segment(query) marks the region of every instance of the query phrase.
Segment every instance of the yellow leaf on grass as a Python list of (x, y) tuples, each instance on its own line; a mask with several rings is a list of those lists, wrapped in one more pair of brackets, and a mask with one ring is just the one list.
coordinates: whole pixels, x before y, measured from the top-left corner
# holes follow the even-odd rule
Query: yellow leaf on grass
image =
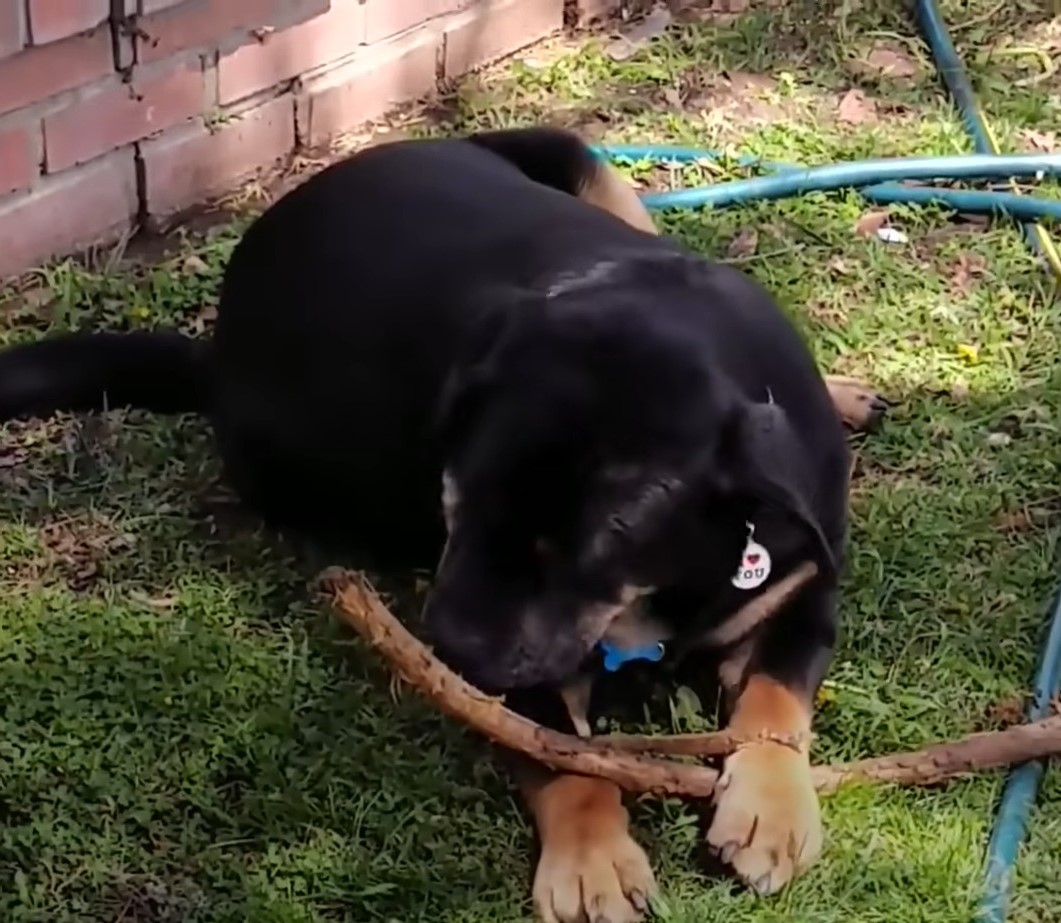
[(979, 351), (977, 346), (970, 344), (957, 344), (956, 351), (958, 355), (970, 364), (976, 364), (979, 360)]

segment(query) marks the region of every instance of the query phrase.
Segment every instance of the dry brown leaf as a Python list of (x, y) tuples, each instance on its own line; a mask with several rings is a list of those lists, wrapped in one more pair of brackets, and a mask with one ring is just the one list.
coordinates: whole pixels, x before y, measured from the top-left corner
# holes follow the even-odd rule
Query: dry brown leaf
[(903, 52), (888, 46), (878, 45), (866, 56), (866, 62), (872, 69), (885, 76), (904, 78), (915, 76), (918, 72), (918, 66), (910, 57)]
[(748, 228), (743, 230), (729, 243), (726, 253), (728, 258), (733, 259), (746, 258), (752, 255), (757, 251), (758, 241), (758, 232), (753, 228)]
[(1059, 149), (1059, 142), (1058, 135), (1052, 131), (1042, 131), (1027, 129), (1021, 132), (1021, 138), (1033, 149), (1047, 153), (1051, 153)]
[(664, 102), (670, 107), (676, 109), (683, 109), (683, 102), (681, 94), (679, 90), (673, 87), (667, 87), (662, 92), (662, 97)]
[(829, 260), (827, 267), (833, 275), (843, 276), (849, 274), (850, 270), (843, 258), (837, 254)]
[(39, 528), (38, 535), (48, 561), (62, 572), (70, 588), (76, 591), (87, 589), (101, 573), (101, 563), (114, 553), (127, 549), (135, 543), (135, 537), (118, 532), (106, 518), (92, 514), (48, 522)]
[(988, 705), (985, 711), (983, 727), (1000, 730), (1023, 723), (1025, 719), (1025, 698), (1020, 695), (1013, 695)]
[(1033, 525), (1033, 516), (1031, 511), (1025, 508), (1020, 510), (1008, 511), (999, 514), (995, 519), (995, 524), (997, 528), (1004, 532), (1012, 532), (1023, 531), (1029, 528)]
[(890, 216), (890, 212), (887, 209), (871, 211), (863, 214), (856, 223), (854, 229), (857, 236), (864, 237), (871, 237), (886, 224)]
[(961, 252), (950, 276), (951, 289), (957, 294), (967, 294), (972, 287), (974, 280), (982, 277), (986, 270), (986, 259), (978, 253)]
[(837, 112), (839, 120), (851, 124), (862, 124), (874, 120), (876, 116), (876, 108), (874, 102), (866, 97), (865, 93), (857, 88), (853, 88), (843, 95), (839, 103)]
[(1025, 507), (1018, 510), (1001, 512), (995, 517), (994, 524), (1001, 532), (1020, 532), (1032, 529), (1052, 526), (1058, 520), (1058, 511), (1046, 506)]

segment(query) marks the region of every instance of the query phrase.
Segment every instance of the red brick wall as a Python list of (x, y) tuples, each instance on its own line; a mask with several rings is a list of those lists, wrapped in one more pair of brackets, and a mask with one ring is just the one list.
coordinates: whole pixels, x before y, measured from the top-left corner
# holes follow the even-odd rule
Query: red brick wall
[(379, 116), (396, 104), (432, 94), (441, 80), (457, 76), (557, 31), (565, 20), (578, 21), (618, 4), (617, 0), (0, 0), (0, 279), (49, 259), (116, 236), (146, 219), (165, 216), (222, 191), (305, 145), (315, 144)]

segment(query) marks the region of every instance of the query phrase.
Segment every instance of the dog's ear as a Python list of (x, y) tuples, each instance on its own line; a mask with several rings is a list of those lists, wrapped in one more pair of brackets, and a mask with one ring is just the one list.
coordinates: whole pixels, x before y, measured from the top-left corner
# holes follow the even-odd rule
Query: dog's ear
[(496, 373), (496, 354), (511, 326), (510, 316), (505, 309), (484, 311), (473, 325), (458, 355), (457, 360), (444, 381), (437, 405), (433, 426), (435, 436), (445, 448), (461, 442), (468, 427), (478, 414), (481, 404)]
[(458, 366), (451, 370), (445, 381), (437, 405), (432, 430), (435, 438), (445, 452), (462, 441), (470, 425), (478, 414), (490, 376), (488, 367), (475, 366), (468, 368)]
[(805, 449), (796, 436), (783, 409), (777, 403), (748, 403), (739, 407), (729, 419), (722, 437), (720, 466), (723, 476), (723, 491), (769, 505), (789, 515), (806, 529), (818, 552), (817, 562), (825, 573), (834, 574), (837, 566), (830, 544), (813, 512), (807, 490)]

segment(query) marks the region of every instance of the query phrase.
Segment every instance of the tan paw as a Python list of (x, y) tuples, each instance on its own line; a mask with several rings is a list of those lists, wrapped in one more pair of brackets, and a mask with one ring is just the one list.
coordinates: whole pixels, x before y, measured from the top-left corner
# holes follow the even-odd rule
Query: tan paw
[(856, 379), (837, 376), (827, 376), (825, 380), (830, 396), (843, 423), (854, 430), (863, 431), (870, 431), (876, 428), (889, 406), (889, 402), (865, 383)]
[(746, 745), (727, 759), (716, 792), (716, 812), (707, 835), (708, 843), (741, 879), (762, 895), (774, 894), (819, 857), (822, 846), (822, 833), (819, 804), (813, 785), (807, 756), (783, 745), (772, 743)]
[(573, 824), (567, 836), (552, 838), (543, 848), (534, 880), (533, 895), (537, 914), (544, 923), (635, 923), (643, 918), (656, 888), (653, 872), (645, 853), (625, 829), (604, 830)]

